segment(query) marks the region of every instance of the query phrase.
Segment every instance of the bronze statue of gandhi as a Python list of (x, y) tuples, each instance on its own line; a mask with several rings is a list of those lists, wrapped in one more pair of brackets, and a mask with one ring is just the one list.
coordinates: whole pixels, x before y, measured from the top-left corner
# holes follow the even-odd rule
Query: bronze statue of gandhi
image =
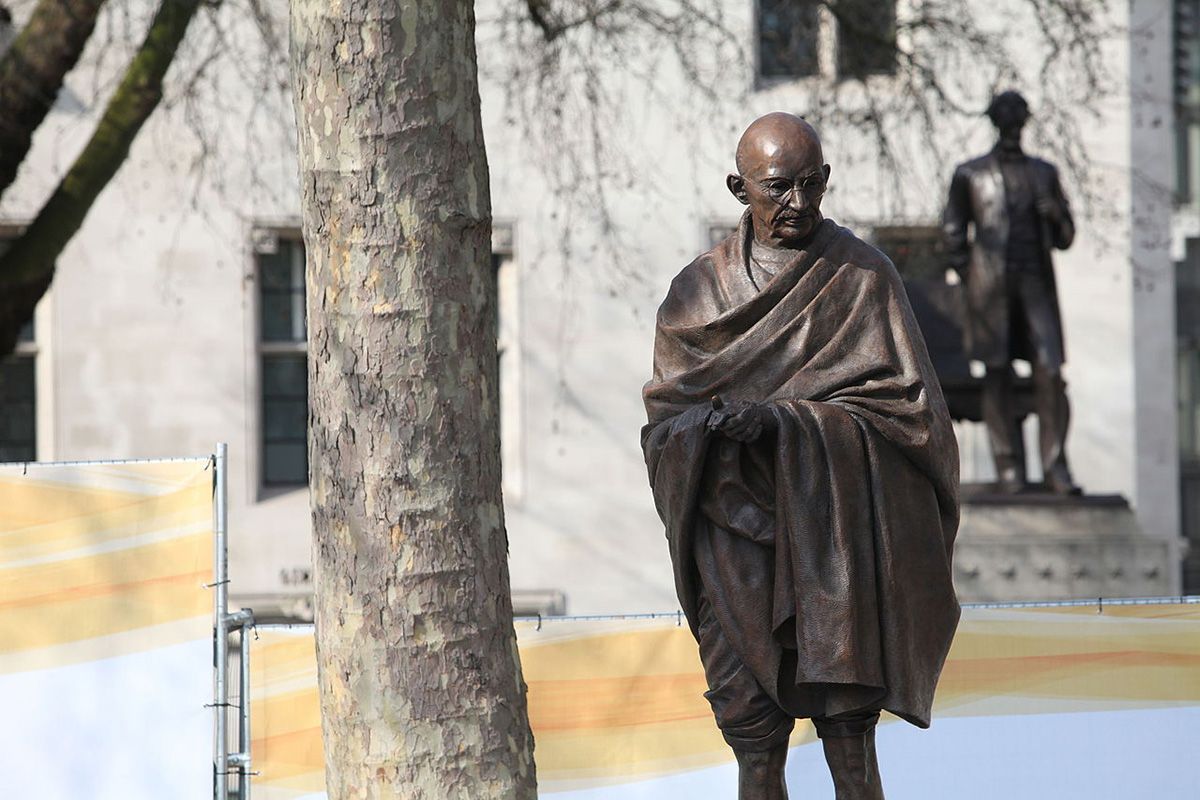
[(810, 718), (820, 738), (839, 800), (871, 800), (884, 797), (875, 752), (874, 730), (882, 709), (920, 727), (929, 726), (933, 693), (960, 614), (951, 579), (951, 554), (958, 521), (958, 454), (948, 412), (900, 278), (886, 256), (819, 212), (830, 177), (816, 130), (796, 116), (777, 112), (758, 119), (742, 135), (727, 186), (747, 209), (736, 232), (677, 274), (657, 315), (653, 376), (642, 391), (648, 418), (641, 438), (657, 508), (665, 525), (678, 596), (697, 640), (716, 723), (738, 759), (740, 800), (780, 800), (787, 796), (783, 767), (795, 719)]

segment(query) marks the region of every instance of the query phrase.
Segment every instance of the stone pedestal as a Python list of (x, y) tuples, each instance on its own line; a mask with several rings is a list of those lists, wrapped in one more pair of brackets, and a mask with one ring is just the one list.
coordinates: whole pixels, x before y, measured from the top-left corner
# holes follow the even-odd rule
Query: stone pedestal
[(1170, 542), (1148, 537), (1142, 532), (1127, 501), (1119, 495), (1089, 495), (1066, 497), (1047, 493), (997, 494), (985, 485), (962, 486), (962, 517), (955, 549), (954, 580), (961, 602), (1020, 601), (1167, 596), (1177, 587), (1178, 555)]

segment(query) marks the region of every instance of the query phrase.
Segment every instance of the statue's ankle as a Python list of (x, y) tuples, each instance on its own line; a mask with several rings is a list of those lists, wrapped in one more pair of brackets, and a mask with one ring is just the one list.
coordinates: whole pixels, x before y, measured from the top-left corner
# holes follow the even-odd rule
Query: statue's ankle
[(787, 800), (785, 770), (787, 747), (786, 743), (776, 748), (766, 751), (752, 751), (734, 750), (739, 770), (739, 789), (738, 800)]
[(826, 736), (821, 740), (827, 762), (835, 788), (836, 800), (884, 800), (884, 796), (876, 756), (874, 740), (874, 728), (864, 734), (848, 736)]

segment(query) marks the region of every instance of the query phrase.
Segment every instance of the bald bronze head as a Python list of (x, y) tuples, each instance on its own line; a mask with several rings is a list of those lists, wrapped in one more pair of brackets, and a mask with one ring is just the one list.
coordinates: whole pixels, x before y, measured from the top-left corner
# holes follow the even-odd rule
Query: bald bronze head
[(755, 238), (761, 244), (772, 247), (802, 247), (816, 231), (821, 221), (820, 205), (831, 170), (824, 162), (820, 139), (813, 127), (799, 117), (785, 112), (773, 112), (757, 119), (746, 129), (738, 143), (736, 154), (737, 173), (728, 175), (727, 186), (737, 199), (750, 208)]

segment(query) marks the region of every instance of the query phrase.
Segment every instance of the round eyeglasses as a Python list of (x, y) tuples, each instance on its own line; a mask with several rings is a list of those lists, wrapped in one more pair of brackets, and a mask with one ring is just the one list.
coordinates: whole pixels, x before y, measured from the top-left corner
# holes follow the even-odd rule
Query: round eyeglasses
[(775, 177), (760, 181), (743, 176), (744, 180), (754, 184), (765, 194), (776, 203), (783, 204), (789, 199), (790, 195), (794, 192), (807, 201), (812, 202), (821, 196), (827, 189), (827, 183), (823, 173), (817, 172), (793, 180), (782, 177)]

